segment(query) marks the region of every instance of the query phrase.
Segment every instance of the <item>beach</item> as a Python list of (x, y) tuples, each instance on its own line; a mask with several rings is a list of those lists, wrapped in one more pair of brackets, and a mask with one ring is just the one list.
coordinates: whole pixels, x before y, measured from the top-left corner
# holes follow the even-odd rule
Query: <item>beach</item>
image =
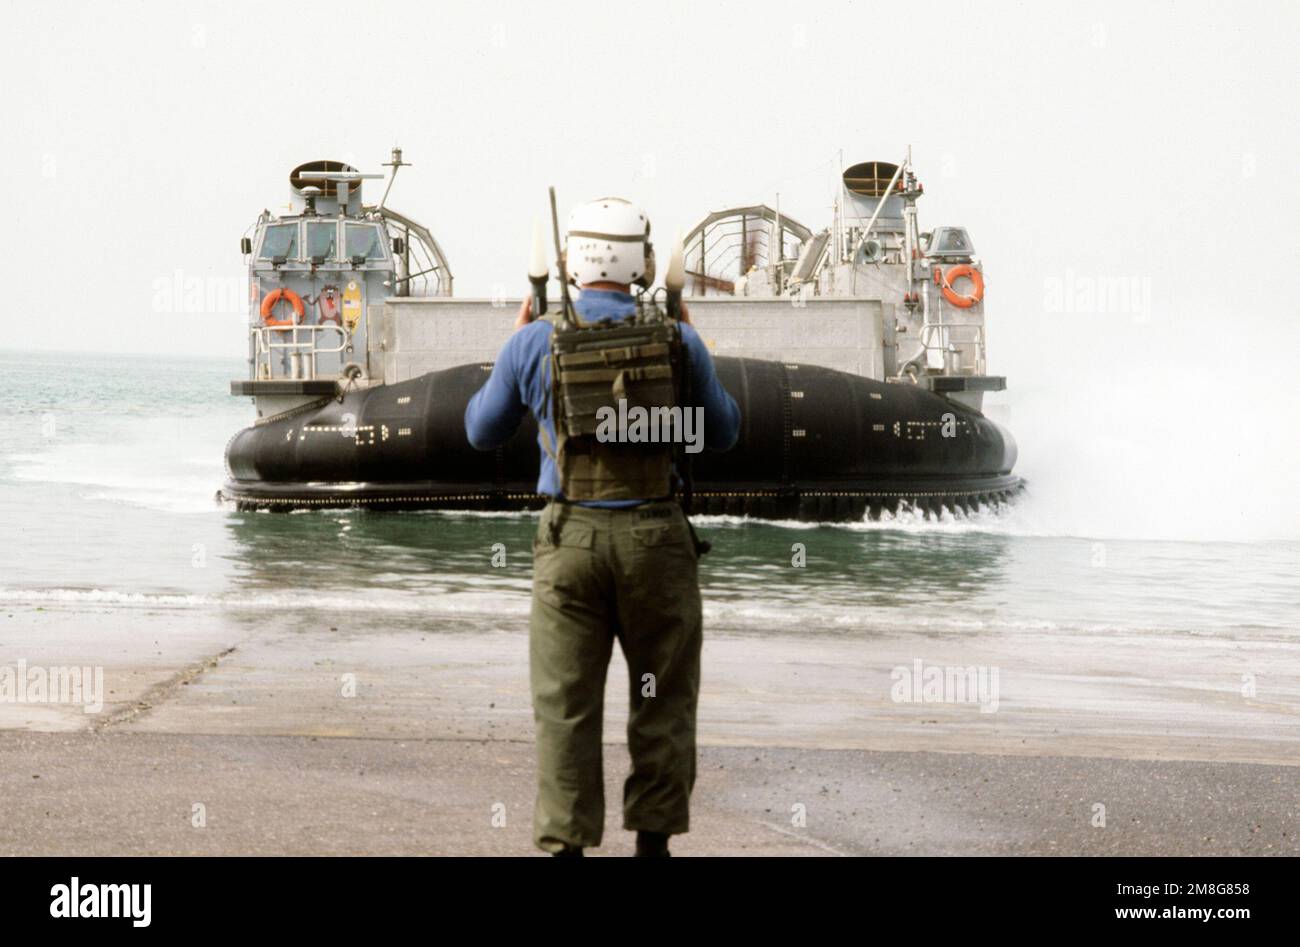
[[(699, 724), (701, 750), (692, 831), (673, 842), (679, 855), (1025, 854), (1297, 854), (1300, 645), (1287, 639), (1232, 641), (1192, 635), (1086, 636), (888, 632), (865, 639), (713, 629), (707, 635)], [(106, 698), (99, 714), (68, 704), (0, 703), (3, 854), (530, 854), (533, 761), (526, 667), (526, 623), (518, 618), (471, 623), (305, 611), (290, 617), (203, 610), (76, 606), (6, 607), (0, 653), (23, 651), (30, 665), (103, 665)], [(998, 703), (896, 700), (898, 683), (920, 657), (927, 665), (998, 668)], [(619, 822), (627, 671), (617, 654), (610, 668), (606, 706), (607, 834), (598, 854), (630, 854), (631, 841)], [(1261, 667), (1292, 670), (1260, 676), (1254, 697), (1241, 695), (1241, 676)]]

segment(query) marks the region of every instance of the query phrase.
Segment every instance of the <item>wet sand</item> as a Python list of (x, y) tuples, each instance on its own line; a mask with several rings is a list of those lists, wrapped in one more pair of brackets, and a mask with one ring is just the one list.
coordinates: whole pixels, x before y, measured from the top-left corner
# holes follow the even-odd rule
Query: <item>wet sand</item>
[[(674, 844), (679, 854), (1161, 854), (1300, 853), (1300, 642), (1286, 638), (1007, 632), (793, 636), (709, 628), (700, 712), (701, 763), (692, 832)], [(98, 715), (67, 705), (0, 702), (0, 854), (275, 853), (527, 854), (533, 778), (525, 628), (517, 617), (502, 619), (170, 609), (90, 608), (84, 605), (0, 610), (0, 665), (103, 665), (107, 695)], [(997, 668), (997, 711), (984, 713), (976, 703), (898, 703), (891, 696), (893, 669), (924, 665)], [(617, 656), (610, 668), (606, 721), (607, 855), (630, 850), (618, 813), (627, 671)], [(194, 804), (205, 806), (206, 827), (191, 826)]]

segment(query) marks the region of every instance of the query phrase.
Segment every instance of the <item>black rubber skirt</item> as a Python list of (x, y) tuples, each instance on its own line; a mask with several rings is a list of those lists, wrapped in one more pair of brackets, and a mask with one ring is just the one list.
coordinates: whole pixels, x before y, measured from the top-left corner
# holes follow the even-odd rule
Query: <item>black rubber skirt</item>
[[(972, 510), (1009, 501), (1024, 485), (1012, 472), (1017, 450), (1009, 431), (979, 413), (915, 385), (883, 383), (827, 368), (762, 360), (718, 357), (718, 376), (740, 405), (743, 423), (739, 443), (724, 454), (707, 451), (692, 456), (692, 512), (825, 521), (856, 520), (907, 506), (924, 511)], [(288, 510), (328, 506), (397, 509), (515, 510), (540, 507), (546, 500), (535, 493), (539, 454), (534, 420), (528, 416), (508, 443), (493, 452), (480, 452), (468, 445), (462, 420), (467, 402), (487, 378), (488, 366), (475, 364), (434, 372), (406, 381), (321, 400), (238, 432), (226, 448), (229, 479), (220, 494), (242, 509)]]

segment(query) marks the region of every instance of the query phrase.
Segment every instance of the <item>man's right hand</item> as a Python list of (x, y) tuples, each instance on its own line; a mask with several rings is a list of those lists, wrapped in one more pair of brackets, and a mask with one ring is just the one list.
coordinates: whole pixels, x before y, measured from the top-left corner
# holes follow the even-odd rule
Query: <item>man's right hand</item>
[(516, 331), (525, 327), (534, 320), (532, 309), (532, 297), (531, 294), (524, 297), (519, 310), (517, 318), (514, 324), (514, 330)]

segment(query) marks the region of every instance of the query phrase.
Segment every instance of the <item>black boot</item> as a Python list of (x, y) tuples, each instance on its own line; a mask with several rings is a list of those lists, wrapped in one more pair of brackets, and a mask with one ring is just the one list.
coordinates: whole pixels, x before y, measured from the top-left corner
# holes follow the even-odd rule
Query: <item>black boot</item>
[(584, 857), (584, 849), (579, 846), (574, 846), (566, 845), (562, 849), (551, 853), (553, 857)]
[(668, 847), (669, 834), (642, 830), (637, 832), (635, 856), (640, 857), (671, 857)]

